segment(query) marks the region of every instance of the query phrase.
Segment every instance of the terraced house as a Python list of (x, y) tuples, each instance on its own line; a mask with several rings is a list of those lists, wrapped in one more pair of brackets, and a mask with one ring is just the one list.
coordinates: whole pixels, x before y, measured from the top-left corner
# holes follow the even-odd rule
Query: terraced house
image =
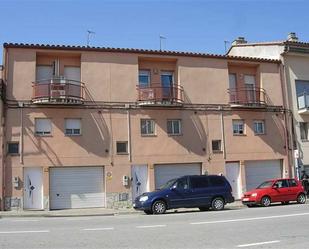
[(267, 178), (293, 175), (289, 153), (291, 140), (288, 131), (290, 119), (283, 94), (282, 66), (279, 60), (180, 52), (88, 47), (21, 44), (5, 43), (4, 51), (3, 85), (5, 89), (5, 98), (3, 118), (3, 151), (2, 166), (3, 186), (1, 195), (3, 208), (7, 210), (19, 208), (28, 209), (57, 209), (91, 207), (110, 207), (129, 206), (137, 195), (156, 188), (169, 179), (188, 174), (224, 174), (230, 182), (236, 199), (247, 189), (255, 186), (261, 181)]
[(228, 54), (231, 55), (246, 56), (254, 58), (263, 57), (261, 58), (276, 59), (280, 59), (282, 62), (284, 71), (283, 78), (285, 88), (284, 89), (284, 94), (286, 97), (287, 103), (293, 114), (293, 118), (292, 121), (294, 138), (295, 160), (294, 165), (296, 166), (297, 174), (301, 176), (301, 171), (305, 170), (309, 175), (309, 139), (308, 135), (309, 123), (309, 74), (308, 70), (309, 64), (309, 43), (299, 41), (299, 40), (296, 34), (292, 32), (288, 36), (286, 40), (265, 42), (253, 42), (248, 43), (244, 38), (236, 39)]

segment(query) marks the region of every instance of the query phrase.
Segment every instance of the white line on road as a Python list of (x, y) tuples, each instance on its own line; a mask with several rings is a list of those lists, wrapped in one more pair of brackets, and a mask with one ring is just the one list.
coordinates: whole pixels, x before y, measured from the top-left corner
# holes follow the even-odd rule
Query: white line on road
[(0, 231), (0, 234), (14, 234), (29, 233), (48, 233), (51, 231), (47, 230), (40, 230), (36, 231)]
[(235, 219), (227, 220), (211, 221), (201, 222), (197, 222), (189, 223), (192, 225), (211, 224), (221, 223), (238, 222), (246, 221), (259, 220), (270, 219), (279, 218), (294, 217), (298, 216), (302, 216), (309, 215), (309, 213), (301, 213), (297, 214), (282, 215), (272, 216), (259, 217), (249, 218)]
[(244, 247), (257, 246), (267, 244), (277, 243), (281, 242), (278, 240), (274, 240), (276, 241), (270, 241), (262, 242), (247, 244), (238, 245), (237, 247), (241, 248)]
[(145, 226), (136, 226), (136, 228), (155, 228), (162, 227), (166, 227), (166, 225), (147, 225)]
[(99, 231), (110, 230), (114, 230), (114, 228), (112, 227), (106, 227), (104, 228), (92, 228), (82, 229), (85, 231)]

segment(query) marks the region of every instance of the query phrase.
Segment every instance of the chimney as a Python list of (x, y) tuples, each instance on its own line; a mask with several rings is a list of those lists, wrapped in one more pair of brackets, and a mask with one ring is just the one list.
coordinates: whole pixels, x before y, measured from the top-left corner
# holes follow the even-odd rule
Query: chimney
[(290, 32), (288, 35), (287, 39), (288, 41), (297, 42), (298, 41), (298, 37), (297, 37), (295, 32)]
[(232, 43), (232, 45), (246, 44), (247, 42), (244, 37), (239, 37), (235, 39)]

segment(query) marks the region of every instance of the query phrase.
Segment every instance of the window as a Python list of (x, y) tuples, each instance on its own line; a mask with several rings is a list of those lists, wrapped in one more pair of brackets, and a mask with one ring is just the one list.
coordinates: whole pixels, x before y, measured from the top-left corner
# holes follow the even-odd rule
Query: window
[(193, 188), (204, 188), (208, 187), (209, 183), (208, 185), (208, 178), (204, 176), (192, 176), (191, 178), (190, 176), (191, 182), (192, 189)]
[(309, 81), (297, 80), (296, 81), (296, 90), (298, 105), (298, 109), (308, 108), (309, 94)]
[(177, 189), (188, 189), (188, 184), (187, 177), (183, 178), (182, 178), (178, 180), (177, 179), (176, 185), (177, 183), (176, 187), (177, 185)]
[(168, 120), (167, 123), (167, 133), (170, 135), (181, 135), (181, 120)]
[(224, 177), (216, 176), (209, 176), (209, 180), (211, 185), (215, 187), (220, 187), (225, 186), (226, 183), (225, 182), (223, 178)]
[(117, 154), (127, 154), (128, 152), (128, 142), (126, 141), (122, 142), (118, 141), (117, 140), (116, 145)]
[(48, 80), (52, 79), (54, 75), (53, 71), (53, 67), (48, 65), (44, 66), (45, 65), (38, 65), (36, 68), (36, 80), (40, 81), (41, 80)]
[(144, 135), (154, 135), (155, 133), (155, 124), (154, 120), (148, 119), (141, 119), (141, 134)]
[(301, 140), (306, 141), (308, 140), (308, 123), (306, 122), (301, 122), (299, 123), (300, 127), (300, 132)]
[(244, 133), (244, 121), (242, 120), (233, 120), (233, 134), (236, 135), (243, 135)]
[(139, 70), (139, 86), (142, 87), (149, 87), (150, 83), (150, 71), (148, 70)]
[(221, 140), (212, 140), (212, 151), (215, 152), (221, 152), (222, 151), (221, 146)]
[(8, 154), (19, 154), (19, 142), (8, 142), (8, 148), (7, 146)]
[(292, 187), (297, 187), (298, 185), (295, 179), (289, 179), (288, 182), (289, 182), (289, 186)]
[(51, 135), (52, 126), (51, 124), (51, 120), (46, 118), (36, 118), (35, 121), (35, 134), (41, 136), (46, 136)]
[(264, 120), (257, 120), (255, 121), (254, 122), (254, 130), (255, 134), (265, 134), (265, 124)]
[(65, 134), (70, 136), (75, 135), (81, 135), (81, 119), (65, 119)]
[(279, 188), (284, 188), (288, 187), (288, 184), (287, 180), (280, 180), (276, 181), (275, 185)]

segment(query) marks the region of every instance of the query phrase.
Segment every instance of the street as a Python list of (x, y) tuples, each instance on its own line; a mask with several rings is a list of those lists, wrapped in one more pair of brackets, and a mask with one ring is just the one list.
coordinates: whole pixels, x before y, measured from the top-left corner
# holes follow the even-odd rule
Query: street
[(0, 249), (39, 249), (44, 248), (63, 249), (70, 248), (74, 249), (89, 248), (189, 248), (309, 248), (309, 205), (290, 204), (285, 206), (277, 205), (267, 208), (229, 208), (227, 205), (226, 210), (217, 212), (212, 211), (202, 212), (197, 211), (181, 212), (169, 212), (164, 215), (144, 215), (143, 213), (114, 216), (69, 217), (58, 217), (46, 218), (40, 217), (30, 218), (0, 218)]

